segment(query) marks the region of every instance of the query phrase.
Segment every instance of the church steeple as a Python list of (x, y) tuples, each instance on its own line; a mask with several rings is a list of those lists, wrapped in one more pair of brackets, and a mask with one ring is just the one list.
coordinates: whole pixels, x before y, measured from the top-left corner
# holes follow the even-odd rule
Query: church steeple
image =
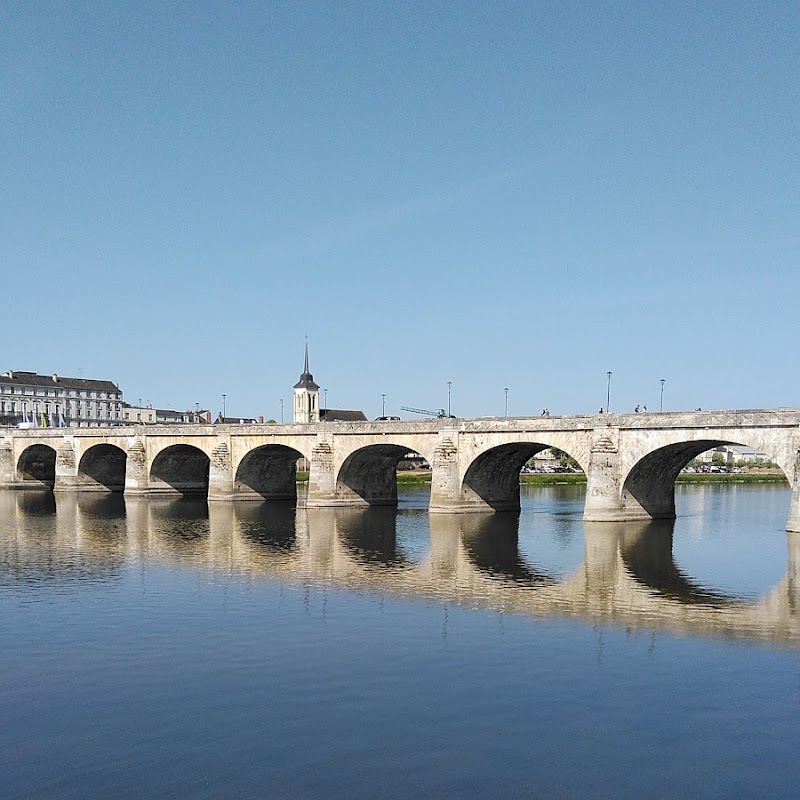
[(308, 342), (306, 337), (304, 357), (304, 364), (303, 371), (298, 382), (294, 386), (294, 398), (293, 421), (297, 423), (319, 422), (319, 385), (314, 382), (313, 376), (310, 372), (309, 363)]

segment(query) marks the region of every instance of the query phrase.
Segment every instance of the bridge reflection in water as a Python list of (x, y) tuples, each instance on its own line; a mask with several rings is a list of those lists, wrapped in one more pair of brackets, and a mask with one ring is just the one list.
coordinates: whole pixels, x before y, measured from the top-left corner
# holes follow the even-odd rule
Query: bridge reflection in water
[[(567, 575), (552, 574), (528, 560), (519, 547), (519, 513), (508, 512), (491, 515), (431, 515), (411, 509), (377, 508), (298, 508), (292, 503), (251, 504), (79, 494), (59, 498), (58, 511), (51, 493), (5, 493), (0, 493), (0, 582), (16, 584), (54, 582), (63, 587), (115, 581), (123, 571), (143, 562), (206, 570), (229, 579), (256, 580), (266, 578), (300, 585), (351, 588), (361, 591), (433, 600), (440, 603), (542, 617), (573, 617), (595, 624), (613, 624), (631, 629), (658, 629), (683, 634), (800, 644), (800, 535), (788, 534), (788, 565), (785, 577), (764, 596), (754, 599), (705, 587), (683, 572), (673, 557), (674, 521), (582, 523), (584, 536), (583, 563)], [(415, 534), (398, 538), (398, 515), (419, 513), (421, 518)]]

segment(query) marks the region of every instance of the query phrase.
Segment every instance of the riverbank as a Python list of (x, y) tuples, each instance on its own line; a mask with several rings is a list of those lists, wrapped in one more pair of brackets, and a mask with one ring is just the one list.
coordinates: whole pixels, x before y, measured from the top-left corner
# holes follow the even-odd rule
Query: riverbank
[[(737, 473), (681, 473), (676, 480), (677, 483), (745, 483), (786, 484), (786, 479), (782, 472), (767, 472)], [(535, 474), (520, 474), (520, 484), (525, 485), (543, 486), (552, 485), (577, 485), (586, 483), (586, 476), (582, 473), (533, 473)], [(402, 472), (397, 474), (397, 485), (405, 487), (428, 486), (431, 482), (431, 472)], [(297, 482), (308, 482), (308, 472), (297, 472)]]

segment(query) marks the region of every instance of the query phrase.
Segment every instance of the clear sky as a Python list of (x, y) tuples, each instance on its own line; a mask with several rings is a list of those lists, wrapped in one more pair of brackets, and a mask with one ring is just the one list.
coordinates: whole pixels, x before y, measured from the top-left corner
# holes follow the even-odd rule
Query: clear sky
[(588, 412), (605, 403), (607, 370), (612, 370), (611, 410), (658, 407), (661, 378), (665, 378), (665, 409), (799, 406), (798, 325), (800, 230), (800, 2), (501, 2), (345, 2), (106, 2), (5, 0), (0, 11), (0, 259), (3, 291), (0, 368), (115, 379), (129, 402), (219, 411), (224, 391), (229, 414), (278, 416), (301, 370), (304, 334), (308, 332), (312, 372), (334, 408), (363, 408), (369, 417), (402, 406), (443, 407), (452, 381), (452, 410), (460, 416), (503, 415), (505, 386), (511, 415)]

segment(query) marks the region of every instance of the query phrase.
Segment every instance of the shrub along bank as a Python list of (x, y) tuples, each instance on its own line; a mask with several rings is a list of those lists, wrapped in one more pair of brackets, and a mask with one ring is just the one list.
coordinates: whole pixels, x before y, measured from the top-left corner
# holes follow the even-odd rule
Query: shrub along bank
[[(781, 473), (681, 473), (677, 479), (677, 483), (785, 483), (787, 478)], [(586, 484), (586, 474), (578, 473), (537, 473), (535, 474), (520, 474), (520, 481), (521, 485), (535, 485), (539, 486), (573, 484)], [(399, 472), (397, 476), (397, 486), (425, 486), (431, 484), (431, 472)], [(297, 471), (297, 483), (308, 482), (308, 472)]]

